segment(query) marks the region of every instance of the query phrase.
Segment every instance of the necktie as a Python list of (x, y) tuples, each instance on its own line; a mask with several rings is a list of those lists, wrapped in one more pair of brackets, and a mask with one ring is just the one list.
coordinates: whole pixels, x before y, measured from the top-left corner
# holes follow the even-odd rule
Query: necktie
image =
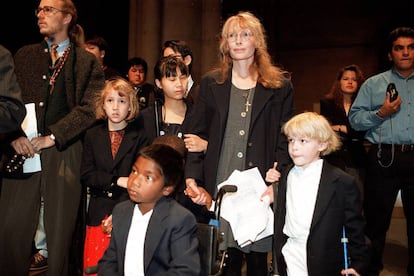
[(58, 44), (52, 44), (51, 47), (50, 51), (50, 55), (52, 60), (52, 64), (53, 66), (59, 57), (57, 50)]

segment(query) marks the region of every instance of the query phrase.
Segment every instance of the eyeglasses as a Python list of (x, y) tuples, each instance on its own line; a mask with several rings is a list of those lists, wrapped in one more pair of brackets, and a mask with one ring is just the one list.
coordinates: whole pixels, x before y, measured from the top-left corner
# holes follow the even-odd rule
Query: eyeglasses
[(66, 11), (62, 10), (49, 6), (44, 6), (43, 8), (39, 7), (34, 11), (36, 17), (42, 10), (44, 14), (46, 16), (50, 16), (58, 12), (66, 13)]
[(244, 31), (239, 32), (241, 33), (232, 33), (228, 34), (227, 39), (231, 42), (235, 42), (237, 39), (237, 37), (240, 37), (240, 40), (244, 42), (249, 41), (251, 36), (253, 36), (253, 35), (250, 31), (246, 31), (246, 30)]

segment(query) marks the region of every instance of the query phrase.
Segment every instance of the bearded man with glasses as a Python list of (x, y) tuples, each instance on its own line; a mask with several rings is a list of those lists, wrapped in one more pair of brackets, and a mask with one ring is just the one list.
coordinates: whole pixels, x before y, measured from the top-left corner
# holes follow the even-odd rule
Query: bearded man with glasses
[[(0, 202), (0, 213), (2, 220), (2, 226), (0, 230), (0, 275), (28, 275), (33, 238), (38, 224), (41, 198), (44, 202), (44, 223), (49, 254), (47, 275), (69, 276), (69, 253), (81, 197), (80, 168), (82, 147), (81, 138), (85, 131), (95, 123), (94, 99), (104, 85), (104, 74), (96, 58), (77, 45), (80, 27), (77, 23), (77, 10), (71, 0), (41, 0), (35, 12), (40, 34), (47, 38), (39, 43), (25, 46), (18, 50), (14, 58), (17, 78), (22, 90), (22, 98), (25, 103), (34, 103), (36, 113), (38, 137), (28, 139), (22, 130), (16, 131), (11, 145), (17, 153), (29, 158), (40, 155), (41, 170), (25, 176), (21, 179), (3, 179)], [(56, 61), (52, 64), (51, 49), (56, 48)]]

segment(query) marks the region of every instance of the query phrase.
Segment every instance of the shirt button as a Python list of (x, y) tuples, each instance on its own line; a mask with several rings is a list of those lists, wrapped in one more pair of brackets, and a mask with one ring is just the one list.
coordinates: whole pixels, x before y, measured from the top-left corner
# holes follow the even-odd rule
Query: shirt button
[(46, 75), (42, 75), (42, 79), (45, 80), (47, 79), (47, 76)]
[(243, 157), (243, 153), (242, 152), (238, 152), (237, 155), (238, 158), (242, 158)]
[(248, 166), (251, 167), (253, 167), (253, 162), (248, 162)]
[(249, 146), (247, 147), (251, 147), (253, 143), (251, 142), (250, 141), (247, 145)]
[(241, 136), (245, 135), (245, 131), (244, 130), (240, 130), (239, 133), (240, 137)]
[(241, 117), (245, 118), (246, 116), (246, 112), (241, 112)]
[(43, 107), (44, 106), (44, 102), (39, 102), (39, 107)]

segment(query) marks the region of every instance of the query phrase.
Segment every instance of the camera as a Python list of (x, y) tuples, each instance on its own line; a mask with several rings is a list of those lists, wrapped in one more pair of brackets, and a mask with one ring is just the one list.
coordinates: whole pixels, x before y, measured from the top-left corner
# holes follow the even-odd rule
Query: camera
[(387, 87), (387, 89), (386, 94), (387, 92), (390, 96), (390, 102), (392, 102), (397, 99), (398, 95), (398, 92), (397, 91), (394, 83), (389, 83)]

